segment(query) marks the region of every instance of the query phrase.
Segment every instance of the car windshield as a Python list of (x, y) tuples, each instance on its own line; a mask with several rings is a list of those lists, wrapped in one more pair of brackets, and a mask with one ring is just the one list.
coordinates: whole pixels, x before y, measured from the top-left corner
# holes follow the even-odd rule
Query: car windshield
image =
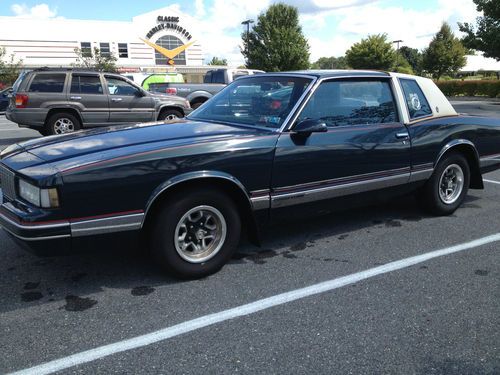
[(218, 121), (246, 125), (264, 127), (279, 128), (286, 118), (307, 87), (313, 81), (309, 78), (303, 77), (271, 76), (259, 76), (240, 79), (234, 82), (205, 104), (190, 115), (189, 119)]

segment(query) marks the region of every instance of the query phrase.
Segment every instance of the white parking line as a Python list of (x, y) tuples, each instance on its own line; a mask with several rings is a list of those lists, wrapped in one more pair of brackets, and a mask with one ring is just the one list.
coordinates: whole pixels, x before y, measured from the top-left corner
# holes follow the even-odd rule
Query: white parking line
[(500, 182), (498, 181), (491, 180), (487, 179), (484, 179), (482, 180), (489, 183), (498, 184), (500, 185)]
[(339, 288), (383, 274), (402, 269), (436, 258), (462, 251), (469, 250), (491, 243), (500, 241), (500, 233), (477, 239), (472, 241), (392, 262), (374, 268), (291, 291), (256, 301), (230, 309), (204, 316), (150, 333), (99, 347), (55, 360), (10, 374), (13, 375), (35, 375), (49, 374), (78, 365), (86, 363), (118, 353), (146, 346), (222, 322), (251, 314), (277, 306)]

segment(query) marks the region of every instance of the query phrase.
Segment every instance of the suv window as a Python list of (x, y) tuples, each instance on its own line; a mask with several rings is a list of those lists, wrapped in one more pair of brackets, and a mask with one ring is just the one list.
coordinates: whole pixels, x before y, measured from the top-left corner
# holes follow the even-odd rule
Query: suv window
[(432, 111), (423, 93), (418, 84), (415, 80), (409, 79), (400, 79), (401, 86), (403, 90), (408, 110), (409, 111), (410, 119), (432, 115)]
[(31, 92), (61, 93), (63, 92), (66, 75), (65, 73), (49, 73), (51, 74), (43, 73), (36, 74), (31, 83), (30, 87), (28, 91)]
[(372, 124), (389, 123), (398, 121), (396, 107), (389, 82), (380, 80), (336, 80), (322, 83), (314, 93), (299, 117), (299, 121), (307, 118), (314, 119), (319, 119), (325, 121), (328, 127), (363, 124)]
[(110, 95), (128, 96), (132, 96), (136, 95), (139, 91), (139, 89), (125, 81), (117, 78), (106, 77), (107, 84)]
[(89, 75), (79, 75), (73, 74), (72, 77), (71, 89), (71, 93), (92, 94), (103, 94), (103, 90), (101, 82), (99, 76)]

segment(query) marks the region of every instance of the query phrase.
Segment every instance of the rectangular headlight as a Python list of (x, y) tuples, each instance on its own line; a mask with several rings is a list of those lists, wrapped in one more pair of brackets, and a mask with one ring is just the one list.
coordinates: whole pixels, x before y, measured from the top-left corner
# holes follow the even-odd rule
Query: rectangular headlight
[(47, 208), (54, 208), (59, 206), (59, 202), (57, 190), (56, 188), (45, 189), (41, 189), (23, 180), (19, 180), (19, 196), (34, 205), (38, 207)]

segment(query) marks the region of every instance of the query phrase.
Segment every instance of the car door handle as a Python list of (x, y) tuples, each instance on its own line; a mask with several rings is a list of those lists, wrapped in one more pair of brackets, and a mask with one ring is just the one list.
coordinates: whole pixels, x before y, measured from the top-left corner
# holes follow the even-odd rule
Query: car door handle
[(395, 136), (398, 139), (409, 139), (409, 133), (407, 132), (398, 132), (400, 133), (396, 133)]
[(80, 96), (71, 96), (70, 99), (73, 100), (80, 100), (83, 98)]
[(121, 102), (122, 100), (122, 98), (112, 98), (111, 100), (114, 102)]

